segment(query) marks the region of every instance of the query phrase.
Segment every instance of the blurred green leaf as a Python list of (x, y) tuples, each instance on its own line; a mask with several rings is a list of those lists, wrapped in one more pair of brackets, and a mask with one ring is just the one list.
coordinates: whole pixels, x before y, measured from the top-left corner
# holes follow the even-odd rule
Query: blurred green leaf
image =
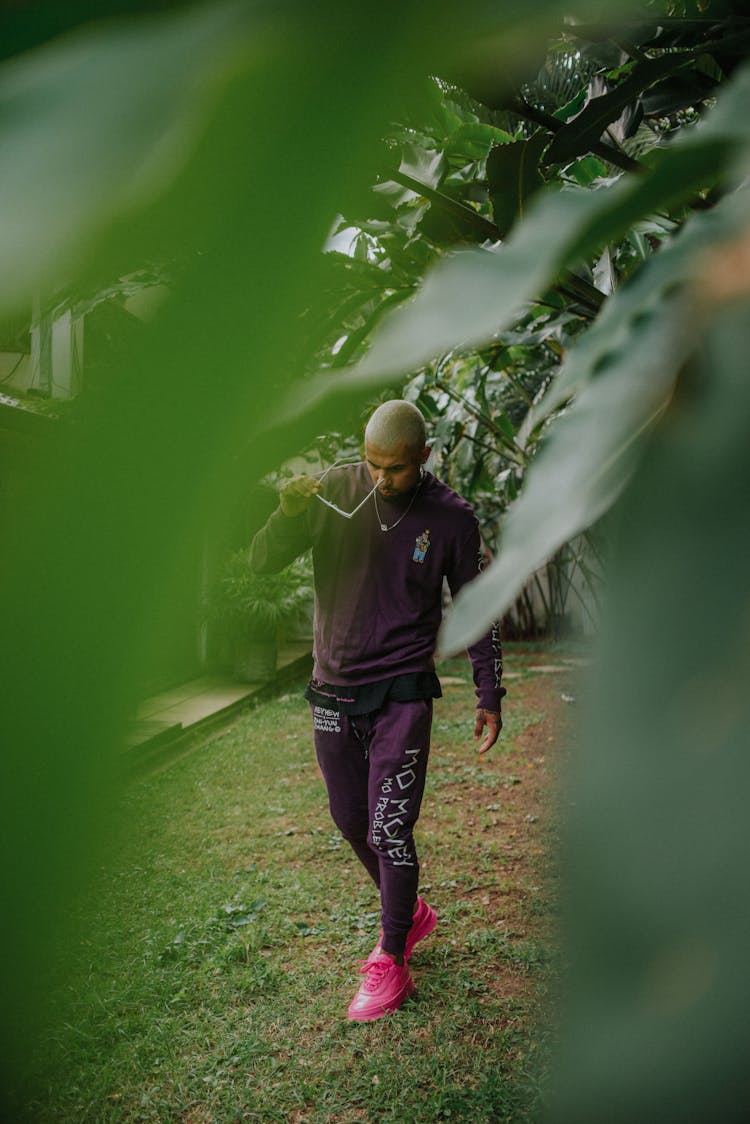
[[(50, 287), (61, 279), (77, 299), (86, 300), (92, 273), (103, 278), (102, 289), (118, 281), (119, 253), (143, 266), (170, 247), (183, 265), (166, 303), (99, 380), (92, 380), (61, 422), (50, 423), (48, 436), (21, 452), (0, 492), (4, 539), (0, 559), (2, 724), (0, 913), (14, 922), (0, 928), (0, 998), (4, 1014), (0, 1043), (0, 1117), (20, 1119), (5, 1103), (6, 1091), (18, 1088), (33, 1036), (47, 1013), (53, 984), (64, 991), (65, 973), (56, 955), (76, 940), (78, 895), (119, 827), (117, 798), (128, 721), (175, 631), (176, 606), (197, 599), (198, 561), (252, 481), (311, 436), (309, 418), (268, 441), (259, 436), (265, 413), (299, 372), (303, 311), (316, 294), (325, 263), (321, 249), (339, 208), (370, 182), (371, 154), (402, 97), (441, 54), (446, 28), (436, 12), (426, 28), (418, 5), (399, 3), (372, 20), (370, 10), (327, 0), (311, 9), (296, 3), (228, 9), (214, 5), (84, 30), (7, 64), (0, 137), (4, 166), (0, 236), (4, 259), (3, 301), (22, 304), (36, 280)], [(236, 18), (261, 21), (251, 42)], [(293, 159), (305, 175), (282, 174)]]
[(657, 313), (662, 301), (669, 291), (691, 279), (694, 273), (696, 260), (719, 239), (730, 236), (742, 223), (743, 197), (731, 197), (709, 212), (694, 215), (676, 237), (648, 260), (634, 278), (606, 303), (596, 323), (578, 342), (574, 350), (562, 365), (549, 390), (532, 412), (531, 426), (539, 425), (572, 396), (578, 393), (592, 380), (605, 370), (612, 356), (626, 353), (634, 327), (640, 319)]
[(635, 468), (638, 443), (666, 404), (679, 370), (696, 344), (690, 301), (683, 295), (684, 285), (694, 278), (711, 246), (742, 231), (747, 215), (747, 192), (738, 192), (708, 214), (697, 216), (671, 247), (649, 261), (635, 280), (612, 297), (601, 317), (572, 352), (541, 404), (532, 413), (534, 427), (575, 392), (575, 403), (551, 425), (547, 441), (530, 468), (521, 498), (506, 516), (499, 555), (477, 583), (461, 593), (442, 630), (441, 645), (445, 651), (457, 651), (478, 637), (512, 602), (528, 576), (562, 545), (594, 522), (613, 504)]
[(5, 63), (0, 91), (0, 161), (5, 169), (0, 184), (0, 256), (4, 263), (0, 292), (0, 306), (19, 306), (31, 293), (34, 286), (89, 254), (93, 240), (112, 219), (159, 196), (186, 163), (207, 120), (210, 105), (217, 95), (221, 69), (236, 55), (246, 34), (247, 11), (237, 4), (224, 2), (136, 21), (86, 28)]
[(750, 942), (750, 909), (746, 889), (750, 849), (747, 815), (750, 734), (749, 675), (750, 444), (746, 430), (750, 414), (748, 273), (737, 273), (732, 244), (719, 245), (705, 264), (736, 291), (733, 302), (717, 308), (713, 288), (702, 279), (696, 313), (705, 317), (698, 349), (624, 499), (614, 515), (619, 548), (611, 568), (607, 611), (586, 691), (590, 701), (583, 745), (575, 755), (568, 787), (576, 802), (567, 816), (565, 864), (571, 875), (566, 913), (571, 971), (561, 1038), (559, 1089), (550, 1117), (561, 1124), (601, 1124), (603, 1104), (607, 1122), (743, 1121), (747, 1116), (748, 998), (747, 949)]
[(498, 557), (478, 580), (459, 594), (441, 633), (440, 646), (444, 652), (460, 651), (486, 631), (488, 624), (508, 609), (530, 575), (560, 547), (606, 512), (627, 482), (634, 463), (634, 445), (664, 408), (678, 367), (685, 358), (690, 341), (684, 330), (684, 308), (676, 297), (634, 327), (626, 347), (614, 354), (606, 372), (589, 384), (566, 414), (558, 419), (528, 473), (521, 497), (506, 515)]

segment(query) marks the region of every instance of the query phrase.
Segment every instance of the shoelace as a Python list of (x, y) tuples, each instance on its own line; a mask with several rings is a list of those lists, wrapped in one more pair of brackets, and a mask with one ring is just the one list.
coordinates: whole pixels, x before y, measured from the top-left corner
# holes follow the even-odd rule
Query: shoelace
[(359, 972), (368, 976), (363, 985), (364, 989), (368, 991), (373, 991), (377, 989), (384, 977), (391, 969), (394, 962), (385, 960), (385, 958), (372, 961), (363, 961)]

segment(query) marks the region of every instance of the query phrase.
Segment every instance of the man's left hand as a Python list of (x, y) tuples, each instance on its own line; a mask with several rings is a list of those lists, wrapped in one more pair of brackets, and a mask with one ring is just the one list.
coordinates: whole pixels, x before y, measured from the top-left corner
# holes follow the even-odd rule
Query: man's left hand
[(485, 754), (496, 742), (502, 728), (502, 718), (501, 713), (488, 710), (478, 707), (476, 714), (476, 719), (474, 735), (476, 740), (481, 737), (486, 726), (487, 732), (478, 750), (480, 755)]

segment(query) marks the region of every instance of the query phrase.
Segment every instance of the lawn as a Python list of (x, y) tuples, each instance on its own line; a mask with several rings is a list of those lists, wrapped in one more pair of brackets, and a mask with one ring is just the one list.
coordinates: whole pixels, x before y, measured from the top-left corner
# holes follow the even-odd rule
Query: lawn
[(473, 693), (466, 661), (443, 664), (444, 699), (436, 704), (431, 765), (419, 834), (423, 892), (439, 913), (438, 929), (415, 952), (411, 965), (418, 991), (395, 1016), (370, 1024), (348, 1024), (345, 1009), (359, 982), (358, 963), (373, 946), (379, 927), (376, 895), (330, 821), (312, 749), (308, 710), (298, 690), (258, 706), (181, 758), (131, 783), (124, 799), (124, 841), (82, 908), (73, 975), (60, 998), (60, 1018), (33, 1069), (35, 1093), (27, 1108), (34, 1121), (77, 1122), (331, 1122), (532, 1121), (543, 1099), (554, 983), (554, 772), (575, 671), (566, 649), (510, 645), (506, 660), (508, 695), (501, 743), (480, 762), (472, 738)]

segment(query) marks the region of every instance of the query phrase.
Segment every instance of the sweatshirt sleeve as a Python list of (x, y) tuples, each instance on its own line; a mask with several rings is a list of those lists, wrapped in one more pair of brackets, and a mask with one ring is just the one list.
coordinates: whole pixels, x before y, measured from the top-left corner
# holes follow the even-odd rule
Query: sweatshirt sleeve
[(308, 521), (305, 513), (294, 517), (285, 516), (279, 507), (269, 518), (266, 523), (254, 536), (249, 549), (249, 561), (251, 569), (257, 573), (264, 574), (277, 573), (311, 546), (311, 537)]
[[(501, 711), (501, 701), (507, 690), (501, 686), (503, 665), (502, 660), (502, 648), (499, 623), (495, 622), (487, 633), (467, 649), (472, 668), (478, 707), (497, 712)], [(474, 517), (471, 533), (459, 545), (451, 570), (447, 575), (451, 596), (455, 597), (462, 587), (475, 579), (484, 567), (484, 560), (478, 524)]]

